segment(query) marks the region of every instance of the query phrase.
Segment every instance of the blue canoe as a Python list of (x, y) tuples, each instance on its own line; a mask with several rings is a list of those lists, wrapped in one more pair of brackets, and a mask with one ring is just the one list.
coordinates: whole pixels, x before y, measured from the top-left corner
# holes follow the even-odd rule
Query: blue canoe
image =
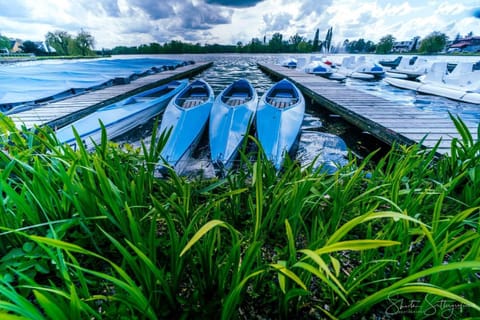
[(102, 132), (100, 122), (105, 126), (108, 139), (112, 139), (146, 122), (153, 117), (161, 112), (167, 105), (171, 98), (187, 86), (188, 82), (186, 79), (181, 81), (174, 81), (140, 93), (113, 104), (104, 107), (66, 126), (59, 129), (55, 132), (59, 142), (76, 146), (76, 141), (73, 128), (77, 131), (82, 141), (87, 149), (92, 148), (101, 141)]
[(160, 126), (159, 133), (169, 133), (168, 139), (161, 153), (160, 170), (164, 170), (166, 165), (174, 169), (177, 173), (181, 173), (185, 167), (186, 161), (196, 147), (208, 122), (210, 113), (214, 100), (214, 94), (212, 89), (208, 83), (200, 79), (192, 82), (172, 99), (165, 110)]
[(283, 79), (272, 86), (268, 91), (264, 93), (260, 100), (257, 108), (256, 123), (257, 136), (267, 158), (272, 162), (278, 171), (282, 166), (286, 155), (291, 152), (296, 142), (299, 135), (304, 116), (305, 108), (305, 100), (299, 89), (289, 80)]
[(216, 167), (222, 169), (227, 169), (231, 168), (240, 146), (248, 132), (250, 125), (254, 119), (258, 102), (258, 94), (249, 81), (245, 79), (241, 79), (234, 82), (222, 91), (219, 96), (215, 99), (210, 115), (209, 132), (209, 139), (211, 155), (211, 160)]

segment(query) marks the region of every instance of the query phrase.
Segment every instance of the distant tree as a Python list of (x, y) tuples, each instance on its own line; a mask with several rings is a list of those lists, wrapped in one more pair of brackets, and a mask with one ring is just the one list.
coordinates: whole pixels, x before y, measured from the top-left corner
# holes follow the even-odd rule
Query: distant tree
[(69, 47), (71, 47), (72, 37), (68, 32), (64, 31), (55, 31), (53, 32), (48, 32), (46, 36), (46, 43), (50, 46), (54, 48), (59, 55), (69, 55)]
[(390, 34), (388, 34), (380, 39), (379, 43), (376, 46), (376, 53), (383, 54), (389, 53), (392, 51), (393, 45), (395, 41), (395, 37), (394, 37)]
[(319, 29), (317, 28), (315, 33), (313, 42), (312, 49), (314, 52), (319, 50)]
[(7, 37), (0, 35), (0, 49), (4, 49), (3, 48), (10, 50), (11, 49), (10, 45), (10, 41)]
[(301, 41), (297, 46), (297, 52), (302, 53), (306, 53), (311, 52), (313, 51), (313, 47), (311, 41)]
[(297, 33), (296, 34), (290, 37), (289, 41), (292, 46), (293, 51), (297, 52), (298, 50), (299, 45), (304, 41), (304, 38)]
[(262, 52), (264, 51), (264, 47), (261, 40), (258, 38), (252, 38), (252, 39), (248, 46), (247, 47), (247, 52), (252, 53), (257, 53)]
[(365, 52), (365, 40), (362, 38), (361, 38), (357, 40), (352, 42), (351, 44), (352, 50), (353, 48), (352, 52), (357, 53), (361, 53)]
[(94, 37), (89, 33), (88, 32), (81, 29), (81, 30), (77, 35), (74, 40), (76, 44), (80, 51), (80, 54), (83, 56), (91, 55), (93, 51), (94, 41), (95, 43)]
[(447, 42), (448, 38), (445, 34), (437, 31), (435, 31), (423, 39), (420, 45), (419, 51), (423, 53), (437, 53), (443, 51)]
[(364, 48), (364, 52), (368, 53), (372, 53), (376, 51), (376, 46), (374, 42), (370, 40), (368, 40), (365, 44)]
[(269, 41), (268, 47), (271, 52), (282, 52), (283, 44), (283, 35), (279, 33), (274, 33)]

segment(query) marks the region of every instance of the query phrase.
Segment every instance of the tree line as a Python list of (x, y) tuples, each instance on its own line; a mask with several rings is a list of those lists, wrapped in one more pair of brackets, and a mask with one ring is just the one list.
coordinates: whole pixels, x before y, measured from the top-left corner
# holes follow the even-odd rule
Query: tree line
[[(282, 33), (274, 33), (268, 41), (265, 35), (263, 39), (253, 38), (247, 43), (238, 42), (234, 45), (187, 43), (178, 40), (174, 40), (162, 44), (156, 43), (144, 44), (137, 46), (119, 46), (107, 51), (102, 50), (102, 54), (170, 54), (193, 53), (302, 53), (321, 52), (374, 53), (384, 54), (392, 52), (396, 39), (391, 33), (381, 38), (378, 43), (362, 38), (350, 41), (346, 39), (341, 45), (332, 45), (333, 28), (331, 26), (327, 31), (324, 39), (320, 39), (319, 30), (317, 28), (312, 41), (298, 34), (286, 38)], [(24, 52), (39, 55), (49, 55), (70, 56), (74, 55), (85, 56), (99, 54), (93, 50), (95, 39), (91, 34), (83, 29), (74, 36), (65, 31), (48, 32), (45, 38), (45, 43), (52, 48), (54, 52), (47, 52), (32, 41), (24, 41), (22, 48)], [(419, 41), (419, 37), (414, 38), (415, 42), (410, 51), (421, 53), (437, 53), (443, 51), (448, 41), (448, 37), (443, 33), (436, 31)], [(8, 38), (0, 36), (0, 48), (6, 47), (9, 42)]]
[[(202, 45), (199, 43), (193, 44), (175, 40), (163, 44), (155, 43), (145, 44), (138, 46), (127, 47), (125, 46), (117, 46), (111, 50), (111, 54), (155, 54), (208, 53), (301, 53), (322, 52), (326, 53), (335, 52), (360, 53), (372, 53), (385, 54), (393, 51), (396, 38), (392, 35), (387, 35), (381, 38), (378, 43), (361, 38), (357, 40), (350, 41), (347, 39), (341, 44), (336, 46), (332, 44), (333, 29), (330, 27), (327, 31), (324, 41), (319, 39), (319, 29), (316, 30), (313, 41), (299, 35), (298, 33), (288, 38), (284, 37), (281, 33), (274, 33), (268, 41), (264, 35), (263, 39), (257, 38), (252, 38), (250, 42), (246, 43), (239, 42), (235, 45), (230, 45), (208, 44)], [(423, 38), (420, 42), (420, 37), (414, 37), (410, 52), (431, 54), (442, 52), (445, 48), (448, 42), (448, 37), (443, 33), (436, 31)]]
[[(32, 53), (39, 56), (49, 55), (66, 56), (92, 56), (97, 54), (93, 49), (95, 41), (93, 36), (88, 32), (82, 29), (75, 36), (65, 31), (60, 30), (47, 33), (45, 37), (45, 47), (43, 44), (29, 40), (24, 41), (20, 47), (23, 53)], [(0, 35), (0, 48), (5, 48), (10, 49), (10, 39), (4, 36)]]
[(155, 43), (145, 44), (138, 46), (133, 46), (129, 47), (123, 46), (117, 46), (111, 50), (111, 54), (153, 54), (190, 53), (276, 53), (280, 52), (289, 53), (305, 53), (319, 51), (325, 46), (329, 48), (331, 43), (332, 32), (330, 28), (325, 41), (319, 41), (318, 28), (313, 41), (301, 36), (297, 33), (289, 38), (285, 38), (281, 33), (274, 33), (268, 42), (265, 35), (263, 39), (257, 38), (252, 38), (250, 42), (244, 44), (240, 40), (236, 45), (202, 44), (198, 43), (194, 44), (175, 40), (163, 44)]

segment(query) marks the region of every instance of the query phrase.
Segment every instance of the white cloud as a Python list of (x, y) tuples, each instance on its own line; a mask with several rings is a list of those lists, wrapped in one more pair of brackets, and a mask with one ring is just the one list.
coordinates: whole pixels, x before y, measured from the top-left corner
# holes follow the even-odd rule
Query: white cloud
[(320, 37), (324, 37), (327, 29), (333, 26), (333, 42), (343, 42), (347, 37), (350, 41), (360, 38), (375, 41), (390, 33), (399, 40), (408, 40), (418, 35), (423, 37), (434, 31), (444, 32), (450, 37), (478, 30), (478, 19), (471, 17), (472, 9), (479, 6), (477, 0), (459, 0), (454, 2), (443, 0), (405, 0), (401, 1), (385, 0), (367, 0), (363, 1), (347, 0), (252, 0), (236, 1), (234, 6), (228, 0), (183, 0), (169, 1), (147, 0), (103, 0), (98, 2), (89, 0), (18, 0), (0, 2), (0, 34), (26, 40), (43, 40), (47, 31), (64, 30), (74, 35), (83, 28), (94, 36), (97, 48), (111, 48), (118, 45), (133, 46), (155, 42), (162, 42), (176, 40), (205, 43), (235, 44), (239, 41), (246, 43), (255, 38), (271, 37), (274, 32), (281, 32), (286, 40), (296, 33), (311, 40), (316, 29), (320, 29)]

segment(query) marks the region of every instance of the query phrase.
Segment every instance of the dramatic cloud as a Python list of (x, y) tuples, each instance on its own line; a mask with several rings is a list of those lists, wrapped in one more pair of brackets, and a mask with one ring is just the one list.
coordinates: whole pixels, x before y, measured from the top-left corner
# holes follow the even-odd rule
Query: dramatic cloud
[(475, 8), (472, 12), (473, 17), (478, 18), (480, 19), (480, 8)]
[(177, 12), (177, 17), (181, 18), (181, 27), (186, 29), (201, 30), (211, 29), (213, 25), (222, 24), (229, 24), (231, 21), (232, 10), (224, 10), (216, 8), (213, 8), (207, 5), (195, 5), (190, 2), (186, 2), (181, 5), (179, 10)]
[(128, 7), (140, 9), (147, 14), (153, 19), (157, 20), (158, 19), (163, 19), (172, 17), (175, 13), (173, 8), (169, 1), (147, 0), (128, 0)]
[(265, 0), (206, 0), (205, 2), (208, 4), (226, 6), (236, 8), (242, 8), (253, 7)]
[(284, 13), (274, 14), (268, 14), (263, 16), (263, 19), (266, 25), (265, 29), (267, 30), (265, 31), (270, 31), (279, 32), (288, 28), (290, 24), (290, 22), (293, 17), (291, 14), (283, 12)]
[(112, 48), (116, 46), (136, 46), (153, 42), (162, 43), (173, 40), (203, 43), (235, 44), (238, 42), (247, 43), (256, 38), (269, 40), (273, 33), (279, 32), (287, 39), (296, 34), (311, 40), (317, 28), (320, 32), (320, 38), (324, 37), (328, 28), (333, 27), (333, 42), (339, 43), (346, 39), (353, 40), (361, 38), (375, 42), (389, 33), (399, 40), (408, 40), (416, 36), (423, 37), (434, 31), (445, 32), (450, 38), (478, 30), (480, 11), (477, 0), (440, 1), (436, 0), (377, 0), (373, 1), (335, 0), (173, 0), (166, 1), (154, 0), (22, 0), (8, 1), (0, 1), (0, 33), (8, 37), (35, 41), (44, 40), (46, 32), (58, 30), (66, 31), (73, 35), (77, 34), (81, 29), (91, 33), (95, 37), (96, 48)]

